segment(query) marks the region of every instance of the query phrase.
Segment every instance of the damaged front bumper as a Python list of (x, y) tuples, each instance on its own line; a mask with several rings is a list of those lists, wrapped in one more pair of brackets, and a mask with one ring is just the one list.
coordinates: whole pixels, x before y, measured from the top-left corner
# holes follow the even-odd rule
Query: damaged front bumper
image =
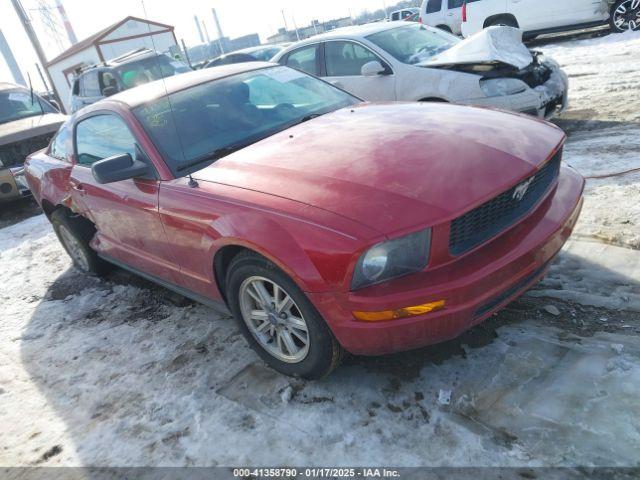
[(543, 84), (533, 87), (529, 87), (523, 92), (515, 94), (498, 97), (491, 97), (476, 99), (469, 102), (474, 105), (496, 107), (527, 114), (541, 118), (548, 119), (552, 118), (566, 109), (568, 105), (568, 89), (569, 85), (568, 76), (554, 61), (549, 67), (551, 70), (549, 77)]
[(24, 165), (13, 167), (0, 169), (0, 202), (6, 202), (29, 196), (31, 193), (26, 181)]

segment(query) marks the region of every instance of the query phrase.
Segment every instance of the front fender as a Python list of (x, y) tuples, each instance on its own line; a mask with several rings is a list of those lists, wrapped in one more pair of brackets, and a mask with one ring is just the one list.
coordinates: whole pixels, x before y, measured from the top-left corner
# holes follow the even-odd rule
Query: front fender
[(286, 273), (299, 285), (302, 290), (309, 292), (320, 292), (330, 290), (329, 286), (297, 239), (278, 222), (271, 218), (248, 212), (242, 212), (221, 217), (212, 223), (206, 234), (212, 240), (208, 248), (210, 258), (214, 258), (217, 252), (227, 246), (238, 246), (253, 250), (271, 261)]

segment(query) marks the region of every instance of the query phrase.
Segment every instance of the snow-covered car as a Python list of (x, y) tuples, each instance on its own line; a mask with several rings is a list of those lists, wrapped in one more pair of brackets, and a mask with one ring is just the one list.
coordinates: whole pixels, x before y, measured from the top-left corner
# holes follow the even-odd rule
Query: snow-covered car
[(609, 23), (614, 33), (629, 30), (638, 30), (640, 26), (640, 0), (537, 0), (533, 1), (511, 0), (467, 0), (461, 9), (462, 31), (463, 36), (467, 37), (489, 26), (496, 25), (506, 25), (523, 29), (525, 37), (531, 38), (541, 34), (592, 27)]
[(522, 42), (521, 31), (508, 27), (494, 27), (482, 31), (468, 39), (462, 40), (442, 30), (423, 25), (406, 22), (384, 22), (338, 29), (297, 43), (277, 54), (272, 61), (315, 75), (367, 101), (443, 101), (464, 104), (498, 107), (549, 119), (567, 106), (568, 78), (555, 61), (538, 53), (529, 51)]

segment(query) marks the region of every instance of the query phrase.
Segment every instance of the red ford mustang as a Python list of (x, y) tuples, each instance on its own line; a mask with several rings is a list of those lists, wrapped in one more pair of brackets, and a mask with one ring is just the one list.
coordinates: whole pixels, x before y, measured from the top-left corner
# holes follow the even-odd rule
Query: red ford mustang
[(561, 162), (564, 133), (548, 123), (511, 113), (443, 104), (366, 104), (325, 82), (286, 67), (254, 62), (187, 73), (125, 92), (81, 110), (63, 126), (47, 150), (33, 155), (25, 165), (29, 185), (77, 268), (97, 275), (113, 263), (204, 303), (221, 302), (228, 306), (249, 343), (267, 363), (285, 374), (317, 379), (337, 366), (344, 350), (368, 356), (409, 349), (451, 339), (494, 313), (537, 282), (571, 233), (582, 205), (583, 178)]

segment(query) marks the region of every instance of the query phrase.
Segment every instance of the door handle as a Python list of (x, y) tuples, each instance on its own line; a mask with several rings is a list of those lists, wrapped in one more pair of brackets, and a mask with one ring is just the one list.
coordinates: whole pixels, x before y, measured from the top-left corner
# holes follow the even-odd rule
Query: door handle
[(446, 15), (449, 16), (454, 16), (454, 13), (452, 12), (450, 12)]

